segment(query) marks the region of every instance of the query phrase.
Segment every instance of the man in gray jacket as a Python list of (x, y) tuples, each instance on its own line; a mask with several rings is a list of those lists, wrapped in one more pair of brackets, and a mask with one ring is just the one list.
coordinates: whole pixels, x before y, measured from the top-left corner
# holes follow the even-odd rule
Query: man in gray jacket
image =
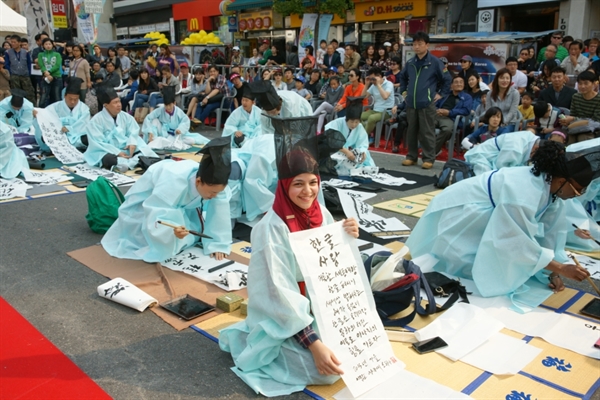
[(444, 64), (437, 58), (429, 53), (428, 49), (429, 37), (425, 32), (417, 32), (413, 37), (413, 49), (416, 55), (407, 62), (400, 74), (400, 90), (405, 97), (407, 118), (408, 122), (407, 135), (408, 154), (401, 165), (408, 166), (417, 165), (419, 142), (422, 149), (423, 170), (432, 168), (436, 157), (435, 150), (436, 141), (435, 134), (436, 109), (435, 102), (449, 94), (451, 81), (450, 74), (446, 74)]

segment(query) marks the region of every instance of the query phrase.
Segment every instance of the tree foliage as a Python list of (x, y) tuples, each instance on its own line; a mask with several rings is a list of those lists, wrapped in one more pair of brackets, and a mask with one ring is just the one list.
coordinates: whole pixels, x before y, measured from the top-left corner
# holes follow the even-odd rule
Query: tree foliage
[(297, 14), (301, 16), (305, 13), (309, 12), (313, 12), (321, 14), (336, 14), (343, 18), (346, 18), (346, 11), (354, 8), (354, 3), (350, 0), (313, 0), (316, 4), (315, 6), (306, 8), (303, 4), (311, 0), (273, 0), (273, 7), (274, 11), (285, 16), (292, 14)]

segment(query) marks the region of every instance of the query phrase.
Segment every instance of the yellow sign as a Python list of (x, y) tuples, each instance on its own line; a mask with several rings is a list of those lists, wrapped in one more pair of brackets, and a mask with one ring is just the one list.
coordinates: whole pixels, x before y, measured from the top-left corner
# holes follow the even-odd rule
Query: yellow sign
[(188, 30), (191, 32), (199, 31), (199, 23), (197, 18), (192, 18), (188, 20), (189, 24), (189, 26)]
[(385, 20), (392, 20), (403, 19), (410, 14), (413, 17), (422, 17), (427, 15), (427, 7), (426, 0), (415, 0), (411, 1), (395, 0), (382, 0), (384, 1), (357, 3), (355, 5), (355, 14), (356, 22), (367, 22)]
[[(291, 14), (290, 17), (290, 28), (300, 28), (302, 24), (302, 18), (297, 14)], [(346, 23), (346, 19), (339, 16), (339, 15), (335, 14), (331, 22), (331, 25), (339, 25), (344, 24)]]
[(247, 31), (265, 30), (276, 29), (283, 29), (283, 19), (282, 15), (276, 13), (271, 10), (267, 10), (263, 11), (259, 11), (250, 13), (239, 13), (238, 25), (240, 32)]
[(53, 24), (55, 28), (68, 28), (67, 19), (67, 17), (65, 16), (61, 16), (53, 15)]

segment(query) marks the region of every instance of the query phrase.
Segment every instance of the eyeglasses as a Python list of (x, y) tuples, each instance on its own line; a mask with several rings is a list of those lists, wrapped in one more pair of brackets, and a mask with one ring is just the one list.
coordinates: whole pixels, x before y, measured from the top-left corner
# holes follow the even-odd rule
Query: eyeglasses
[(563, 38), (559, 36), (552, 36), (552, 39), (559, 39), (559, 40)]
[(578, 191), (568, 180), (567, 182), (577, 197), (581, 196), (586, 192), (587, 188), (587, 187), (582, 188), (581, 191)]

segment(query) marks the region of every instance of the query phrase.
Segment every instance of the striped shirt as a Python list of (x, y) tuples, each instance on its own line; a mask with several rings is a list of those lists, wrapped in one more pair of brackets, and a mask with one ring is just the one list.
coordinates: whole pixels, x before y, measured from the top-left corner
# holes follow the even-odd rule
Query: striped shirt
[(592, 99), (588, 100), (584, 99), (581, 93), (574, 94), (572, 99), (570, 111), (570, 115), (579, 118), (588, 118), (598, 122), (600, 122), (600, 95), (596, 94)]

